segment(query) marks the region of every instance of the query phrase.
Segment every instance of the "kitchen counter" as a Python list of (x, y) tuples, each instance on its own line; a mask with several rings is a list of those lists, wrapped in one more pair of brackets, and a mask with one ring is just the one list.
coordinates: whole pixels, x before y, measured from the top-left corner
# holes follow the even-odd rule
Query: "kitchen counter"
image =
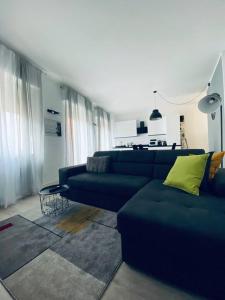
[[(170, 150), (172, 149), (172, 145), (161, 146), (157, 145), (142, 144), (143, 147), (146, 148), (150, 149), (153, 148), (155, 150)], [(127, 146), (123, 145), (125, 146), (116, 146), (112, 149), (115, 150), (132, 150), (133, 148), (133, 146)], [(181, 145), (176, 145), (176, 149), (181, 149)], [(138, 144), (137, 146), (139, 146)]]
[[(141, 146), (151, 148), (165, 148), (167, 147), (172, 148), (173, 145), (160, 146), (158, 145), (145, 145), (141, 144)], [(133, 149), (133, 146), (115, 146), (114, 149), (121, 149), (126, 148)], [(181, 145), (176, 145), (176, 147), (181, 147)], [(140, 145), (135, 145), (138, 146)]]

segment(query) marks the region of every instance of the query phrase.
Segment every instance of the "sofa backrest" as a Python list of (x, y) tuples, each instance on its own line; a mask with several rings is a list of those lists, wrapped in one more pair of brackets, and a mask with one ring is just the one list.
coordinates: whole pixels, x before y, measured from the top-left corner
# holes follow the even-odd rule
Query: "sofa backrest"
[(149, 178), (163, 179), (166, 177), (170, 169), (176, 160), (177, 156), (182, 156), (192, 154), (203, 154), (205, 150), (199, 149), (187, 149), (183, 150), (145, 150), (141, 151), (139, 150), (101, 151), (95, 152), (94, 157), (107, 156), (111, 156), (111, 166), (110, 171), (113, 173), (133, 175), (151, 177)]
[(147, 151), (143, 150), (143, 151), (128, 150), (126, 151), (103, 151), (97, 152), (93, 155), (96, 156), (102, 156), (107, 155), (111, 156), (111, 172), (114, 173), (124, 174), (131, 175), (144, 176), (152, 178), (153, 174), (154, 160), (155, 152), (153, 151)]
[(204, 150), (200, 149), (184, 149), (180, 150), (160, 150), (156, 151), (155, 156), (154, 165), (154, 169), (153, 178), (158, 179), (165, 179), (168, 173), (176, 160), (177, 156), (186, 156), (190, 154), (204, 154), (205, 152)]

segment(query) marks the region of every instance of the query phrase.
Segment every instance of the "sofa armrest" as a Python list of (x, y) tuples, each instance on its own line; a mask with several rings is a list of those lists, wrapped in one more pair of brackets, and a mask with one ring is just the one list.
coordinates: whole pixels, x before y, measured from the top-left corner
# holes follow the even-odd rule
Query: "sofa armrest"
[(59, 184), (65, 184), (67, 183), (67, 179), (72, 176), (78, 175), (78, 174), (86, 172), (86, 164), (81, 164), (79, 165), (73, 166), (62, 168), (59, 169)]
[(224, 168), (220, 168), (217, 172), (214, 178), (211, 183), (212, 192), (216, 195), (221, 197), (225, 197), (225, 170)]

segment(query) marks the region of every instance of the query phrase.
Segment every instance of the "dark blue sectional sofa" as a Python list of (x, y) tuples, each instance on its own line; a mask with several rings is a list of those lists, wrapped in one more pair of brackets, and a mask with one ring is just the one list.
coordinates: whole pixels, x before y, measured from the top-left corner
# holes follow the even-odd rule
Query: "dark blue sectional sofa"
[(204, 295), (213, 299), (225, 299), (225, 169), (220, 169), (215, 178), (208, 188), (208, 192), (201, 192), (199, 197), (191, 195), (179, 190), (168, 187), (162, 184), (178, 155), (201, 154), (205, 151), (197, 148), (188, 150), (116, 151), (108, 151), (96, 152), (94, 156), (111, 156), (110, 172), (103, 174), (86, 173), (86, 165), (82, 165), (59, 169), (59, 176), (60, 184), (68, 184), (70, 188), (66, 195), (71, 200), (118, 212), (118, 229), (121, 234), (123, 260), (128, 263), (140, 268), (170, 282)]

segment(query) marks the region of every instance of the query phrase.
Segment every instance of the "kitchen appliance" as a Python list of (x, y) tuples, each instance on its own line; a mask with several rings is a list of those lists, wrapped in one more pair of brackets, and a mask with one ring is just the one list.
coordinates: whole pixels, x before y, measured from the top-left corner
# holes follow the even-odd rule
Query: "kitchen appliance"
[(149, 142), (150, 146), (156, 146), (157, 144), (157, 139), (150, 139), (150, 144)]
[(158, 146), (162, 146), (162, 141), (160, 140), (158, 140), (157, 143)]

